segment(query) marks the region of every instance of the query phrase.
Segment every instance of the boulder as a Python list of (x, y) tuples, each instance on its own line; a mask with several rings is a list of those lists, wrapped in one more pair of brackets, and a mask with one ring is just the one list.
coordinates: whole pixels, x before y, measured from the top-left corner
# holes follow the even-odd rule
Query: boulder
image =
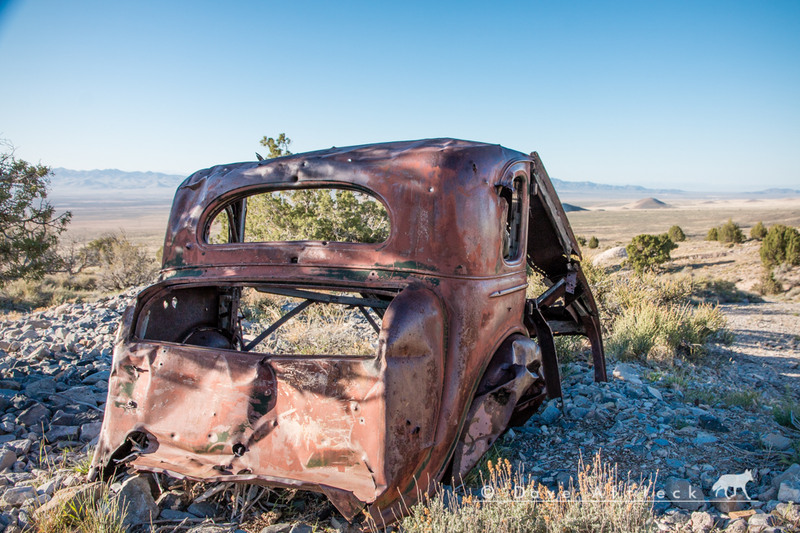
[(152, 495), (149, 481), (143, 475), (137, 475), (127, 479), (123, 482), (120, 490), (115, 497), (118, 502), (120, 511), (123, 512), (123, 526), (128, 527), (140, 524), (148, 524), (159, 517), (159, 509)]

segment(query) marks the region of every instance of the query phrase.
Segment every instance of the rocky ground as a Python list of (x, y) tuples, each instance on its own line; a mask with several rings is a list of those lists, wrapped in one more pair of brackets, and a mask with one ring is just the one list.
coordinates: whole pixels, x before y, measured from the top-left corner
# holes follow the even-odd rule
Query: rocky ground
[[(679, 362), (671, 368), (609, 363), (609, 383), (593, 383), (591, 367), (577, 360), (564, 365), (564, 399), (550, 402), (524, 426), (507, 432), (497, 451), (546, 486), (568, 485), (576, 473), (581, 456), (587, 463), (598, 452), (604, 461), (617, 463), (621, 474), (654, 482), (656, 525), (662, 531), (777, 531), (786, 530), (786, 514), (800, 523), (796, 510), (786, 503), (800, 501), (799, 431), (777, 424), (772, 407), (794, 402), (800, 406), (800, 336), (800, 305), (788, 303), (724, 305), (735, 337), (733, 344), (714, 346), (702, 364)], [(113, 339), (119, 318), (131, 297), (131, 293), (89, 304), (65, 305), (0, 322), (0, 511), (0, 532), (26, 531), (33, 526), (34, 514), (82, 492), (97, 490), (84, 482), (90, 454), (99, 432), (106, 396)], [(308, 506), (305, 521), (335, 530), (348, 528), (323, 500), (296, 498), (264, 506), (257, 502), (269, 489), (189, 484), (162, 477), (127, 475), (111, 486), (111, 498), (128, 504), (127, 524), (152, 523), (154, 531), (232, 532), (240, 528), (249, 531), (303, 531), (306, 525), (281, 523), (280, 517), (301, 515)], [(715, 498), (712, 487), (722, 475), (749, 472), (753, 479), (745, 484), (750, 501), (740, 494), (736, 499)], [(261, 519), (246, 521), (247, 511), (258, 508), (265, 512)]]

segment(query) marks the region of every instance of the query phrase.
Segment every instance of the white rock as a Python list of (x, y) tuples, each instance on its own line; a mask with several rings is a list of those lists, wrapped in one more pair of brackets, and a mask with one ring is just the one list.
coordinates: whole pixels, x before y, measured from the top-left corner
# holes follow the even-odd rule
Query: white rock
[(613, 247), (597, 255), (592, 258), (592, 263), (597, 266), (608, 266), (620, 264), (629, 257), (628, 256), (625, 247)]
[(779, 487), (777, 499), (783, 502), (789, 502), (800, 503), (800, 484), (788, 482), (782, 482)]
[(642, 385), (642, 382), (638, 374), (630, 365), (623, 363), (618, 363), (614, 369), (612, 374), (614, 378), (636, 385)]
[(761, 437), (761, 443), (766, 448), (781, 451), (789, 449), (793, 442), (788, 438), (778, 433), (770, 433)]
[(663, 397), (660, 391), (657, 389), (651, 386), (647, 386), (646, 388), (649, 394), (655, 398), (660, 401), (663, 401)]

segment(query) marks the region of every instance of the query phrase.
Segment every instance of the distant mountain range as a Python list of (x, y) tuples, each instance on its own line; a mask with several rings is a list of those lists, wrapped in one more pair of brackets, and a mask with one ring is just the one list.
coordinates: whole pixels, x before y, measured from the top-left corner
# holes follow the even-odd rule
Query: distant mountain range
[[(52, 192), (57, 196), (98, 195), (116, 190), (139, 191), (144, 195), (172, 195), (186, 176), (153, 172), (127, 172), (116, 169), (94, 170), (74, 170), (62, 168), (54, 168), (51, 183)], [(552, 182), (557, 192), (564, 195), (595, 194), (607, 194), (611, 196), (635, 197), (661, 195), (681, 195), (704, 196), (712, 193), (697, 193), (674, 189), (654, 189), (632, 185), (609, 185), (586, 181), (568, 181), (552, 178)], [(800, 190), (785, 188), (771, 188), (759, 191), (743, 193), (727, 193), (713, 192), (714, 195), (745, 197), (751, 196), (772, 197), (800, 196)]]
[(167, 188), (173, 191), (187, 176), (152, 172), (127, 172), (116, 169), (94, 170), (74, 170), (62, 168), (53, 168), (51, 183), (52, 189), (117, 190), (121, 189), (130, 190), (145, 190), (153, 188)]
[(550, 178), (554, 187), (559, 194), (566, 193), (612, 192), (630, 194), (630, 193), (643, 194), (685, 194), (686, 191), (675, 189), (654, 189), (646, 188), (641, 186), (627, 185), (622, 186), (614, 185), (601, 184), (589, 181), (566, 181), (554, 178)]

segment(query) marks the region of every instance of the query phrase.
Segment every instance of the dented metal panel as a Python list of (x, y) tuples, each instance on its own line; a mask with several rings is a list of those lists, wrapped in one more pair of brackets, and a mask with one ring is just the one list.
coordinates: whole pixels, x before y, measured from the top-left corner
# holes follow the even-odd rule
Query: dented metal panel
[[(465, 474), (509, 425), (523, 423), (546, 396), (560, 392), (553, 334), (586, 334), (592, 343), (597, 380), (606, 379), (596, 306), (579, 264), (580, 252), (538, 154), (527, 155), (498, 146), (444, 138), (339, 148), (263, 161), (216, 166), (191, 175), (177, 190), (166, 234), (161, 281), (142, 292), (126, 314), (118, 335), (103, 427), (93, 462), (93, 475), (107, 475), (120, 465), (198, 480), (237, 481), (323, 491), (348, 520), (364, 509), (380, 523), (390, 523), (439, 479)], [(329, 187), (363, 191), (383, 202), (391, 224), (390, 236), (382, 243), (310, 241), (244, 243), (247, 197), (255, 193)], [(275, 321), (264, 337), (315, 305), (339, 305), (360, 310), (378, 332), (374, 352), (367, 355), (260, 353), (251, 349), (263, 339), (245, 337), (241, 312), (242, 294), (249, 289), (306, 300)], [(235, 242), (211, 243), (207, 237), (212, 219), (229, 205)], [(539, 298), (526, 300), (526, 264), (542, 272), (551, 289)]]

